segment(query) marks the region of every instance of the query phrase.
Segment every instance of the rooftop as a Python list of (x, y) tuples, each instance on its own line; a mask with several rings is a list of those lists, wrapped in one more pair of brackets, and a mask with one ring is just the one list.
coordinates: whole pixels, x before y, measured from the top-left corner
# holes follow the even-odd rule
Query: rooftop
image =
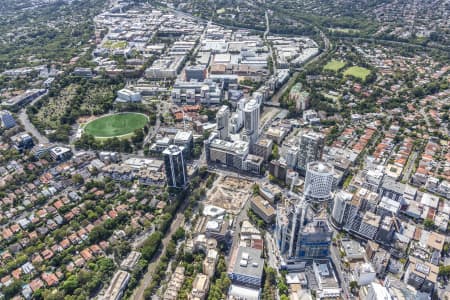
[(264, 260), (265, 259), (261, 258), (262, 251), (257, 249), (244, 247), (239, 247), (233, 270), (232, 272), (236, 274), (241, 274), (247, 276), (253, 277), (262, 278), (264, 264)]

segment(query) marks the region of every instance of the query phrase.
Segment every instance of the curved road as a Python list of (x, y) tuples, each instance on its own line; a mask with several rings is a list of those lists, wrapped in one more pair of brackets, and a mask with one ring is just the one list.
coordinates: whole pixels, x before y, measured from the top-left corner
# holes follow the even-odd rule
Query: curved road
[[(24, 128), (24, 129), (37, 139), (39, 144), (44, 144), (49, 142), (48, 138), (40, 133), (37, 129), (32, 123), (28, 117), (27, 112), (26, 114), (26, 109), (24, 106), (19, 112), (18, 117)], [(32, 105), (38, 101), (48, 93), (45, 93), (28, 104)]]

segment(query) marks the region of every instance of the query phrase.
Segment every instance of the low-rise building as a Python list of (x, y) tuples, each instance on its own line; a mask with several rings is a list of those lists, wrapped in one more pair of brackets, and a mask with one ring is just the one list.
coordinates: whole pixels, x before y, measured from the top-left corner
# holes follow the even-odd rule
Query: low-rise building
[(204, 274), (200, 273), (198, 273), (194, 279), (191, 292), (188, 297), (188, 300), (202, 300), (206, 299), (206, 296), (208, 292), (210, 282), (208, 276)]
[(120, 266), (122, 267), (120, 268), (130, 271), (132, 271), (136, 265), (138, 261), (141, 256), (141, 253), (136, 251), (131, 251), (127, 257), (123, 260)]
[(71, 149), (67, 147), (57, 146), (58, 147), (51, 148), (49, 152), (50, 152), (50, 156), (56, 161), (64, 161), (68, 159), (72, 156), (72, 151)]
[(117, 94), (116, 102), (129, 103), (136, 102), (140, 102), (142, 101), (142, 97), (140, 92), (133, 91), (128, 89), (122, 89), (118, 91)]
[(0, 112), (0, 126), (6, 129), (9, 129), (15, 126), (16, 124), (16, 123), (13, 117), (9, 111), (5, 110), (1, 111)]
[(416, 257), (410, 256), (406, 270), (404, 276), (404, 282), (412, 286), (419, 291), (428, 293), (432, 293), (436, 284), (439, 271), (439, 267), (428, 262), (422, 260)]
[(271, 223), (273, 222), (276, 215), (276, 211), (268, 201), (263, 199), (261, 196), (254, 196), (256, 197), (252, 197), (250, 201), (251, 209), (260, 217), (267, 223)]
[(264, 264), (264, 260), (265, 259), (261, 258), (262, 251), (257, 249), (244, 247), (239, 247), (233, 255), (228, 272), (228, 276), (229, 276), (233, 284), (240, 285), (248, 287), (256, 288), (260, 288), (262, 283), (263, 270)]
[(27, 149), (31, 149), (34, 145), (33, 139), (32, 138), (28, 133), (24, 132), (22, 132), (11, 137), (11, 141), (16, 149), (19, 151), (22, 151)]
[(117, 300), (121, 299), (122, 296), (130, 279), (130, 274), (127, 272), (122, 270), (118, 270), (114, 275), (112, 280), (103, 297), (104, 300)]

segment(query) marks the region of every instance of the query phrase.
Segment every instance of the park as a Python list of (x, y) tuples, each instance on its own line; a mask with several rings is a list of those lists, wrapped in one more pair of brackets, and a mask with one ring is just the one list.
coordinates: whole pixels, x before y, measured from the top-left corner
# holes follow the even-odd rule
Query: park
[(118, 113), (100, 117), (86, 124), (84, 128), (84, 132), (97, 138), (128, 137), (132, 135), (136, 129), (142, 129), (148, 122), (148, 118), (146, 115), (139, 113)]

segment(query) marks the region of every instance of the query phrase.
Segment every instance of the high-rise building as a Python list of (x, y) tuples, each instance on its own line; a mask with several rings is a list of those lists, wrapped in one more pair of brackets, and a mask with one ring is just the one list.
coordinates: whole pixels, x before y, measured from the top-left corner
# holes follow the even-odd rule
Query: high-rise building
[(255, 143), (257, 141), (259, 133), (260, 108), (259, 103), (253, 99), (247, 102), (243, 110), (244, 116), (244, 123), (243, 138), (248, 141), (250, 145)]
[(305, 175), (308, 163), (320, 160), (322, 156), (324, 144), (324, 137), (322, 134), (314, 132), (309, 132), (301, 135), (299, 143), (299, 148), (297, 162), (297, 167), (302, 175)]
[(309, 162), (307, 167), (304, 192), (305, 196), (308, 200), (315, 201), (327, 201), (331, 199), (331, 194), (333, 186), (333, 166), (327, 163), (323, 162)]
[(306, 217), (307, 211), (307, 207), (305, 202), (301, 201), (295, 205), (278, 205), (277, 210), (275, 235), (277, 244), (281, 254), (289, 260), (296, 260), (327, 257), (329, 254), (329, 248), (332, 237), (332, 232), (328, 225), (325, 217), (315, 217), (309, 222)]
[(178, 188), (184, 188), (187, 184), (188, 181), (186, 165), (184, 160), (183, 153), (184, 147), (175, 145), (171, 145), (167, 148), (163, 152), (165, 167), (165, 171), (167, 179), (168, 186)]
[(216, 115), (217, 129), (217, 130), (219, 134), (218, 138), (223, 140), (227, 140), (228, 139), (229, 131), (229, 125), (230, 111), (228, 106), (224, 105), (219, 110)]
[(173, 144), (178, 145), (176, 146), (184, 147), (184, 152), (185, 158), (189, 158), (192, 152), (194, 146), (193, 135), (192, 131), (185, 131), (179, 130), (173, 139)]
[(349, 212), (353, 195), (353, 194), (341, 190), (335, 194), (332, 212), (331, 216), (333, 221), (335, 225), (339, 226), (343, 226), (344, 224), (348, 222)]

